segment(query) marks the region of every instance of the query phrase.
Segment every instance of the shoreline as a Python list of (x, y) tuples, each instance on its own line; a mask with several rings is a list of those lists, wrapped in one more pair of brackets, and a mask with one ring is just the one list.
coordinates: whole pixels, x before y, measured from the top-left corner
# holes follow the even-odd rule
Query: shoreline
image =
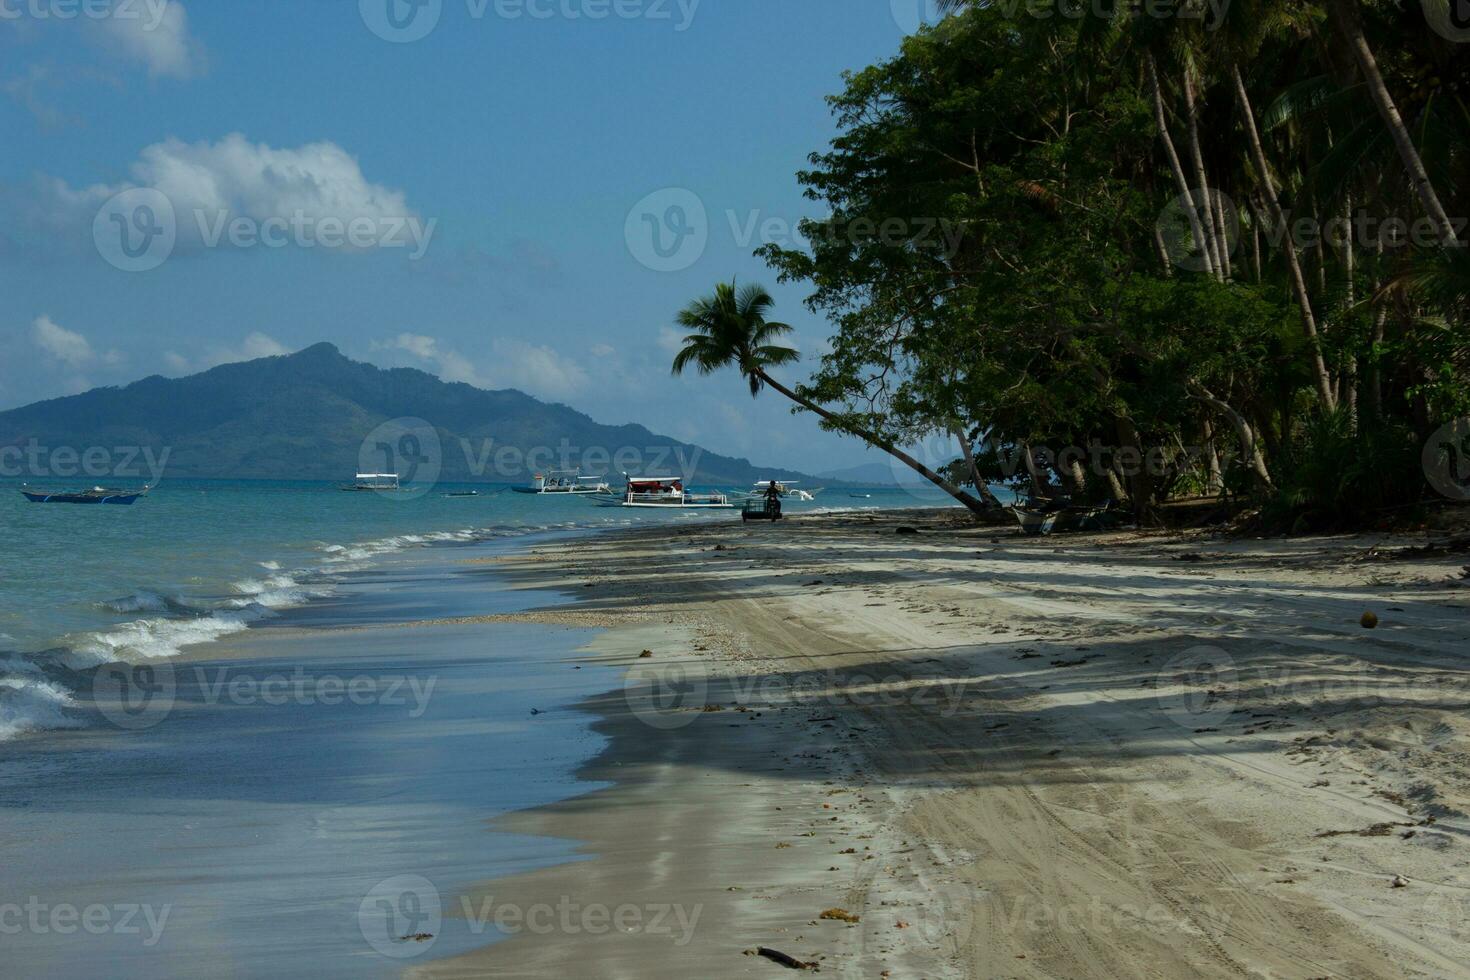
[[(1470, 966), (1470, 938), (1460, 924), (1470, 905), (1470, 864), (1458, 854), (1470, 829), (1470, 787), (1460, 770), (1383, 741), (1406, 723), (1420, 740), (1449, 724), (1456, 745), (1465, 727), (1425, 672), (1465, 678), (1454, 652), (1468, 635), (1466, 591), (1448, 583), (1455, 556), (1382, 556), (1387, 546), (1417, 543), (1404, 535), (1235, 542), (1196, 534), (1106, 534), (1027, 539), (932, 512), (854, 513), (752, 529), (736, 525), (627, 529), (596, 535), (573, 554), (534, 547), (493, 561), (518, 587), (563, 589), (577, 600), (568, 610), (531, 610), (516, 620), (608, 628), (585, 649), (586, 661), (633, 670), (634, 681), (583, 704), (611, 743), (578, 776), (611, 784), (564, 802), (499, 818), (494, 827), (572, 840), (586, 860), (479, 885), (465, 897), (479, 909), (547, 910), (552, 926), (520, 925), (491, 947), (411, 966), (412, 977), (603, 975), (769, 975), (775, 964), (748, 953), (764, 945), (849, 976), (1238, 975), (1241, 970), (1291, 975), (1449, 976)], [(620, 932), (594, 914), (623, 907), (682, 910), (687, 931), (655, 933), (646, 916)], [(1200, 650), (1231, 662), (1196, 684)], [(1362, 605), (1382, 609), (1383, 626), (1371, 633), (1355, 622)], [(650, 683), (676, 706), (649, 710)], [(830, 908), (857, 916), (855, 924), (818, 916)], [(1291, 676), (1268, 674), (1285, 650)], [(899, 523), (919, 526), (919, 535), (895, 536)]]

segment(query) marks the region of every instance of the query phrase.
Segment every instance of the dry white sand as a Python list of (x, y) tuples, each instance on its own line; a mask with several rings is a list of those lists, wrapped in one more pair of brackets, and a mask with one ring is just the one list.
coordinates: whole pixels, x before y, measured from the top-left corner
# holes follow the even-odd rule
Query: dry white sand
[[(610, 534), (495, 562), (524, 587), (574, 587), (584, 599), (569, 611), (516, 617), (609, 626), (587, 658), (630, 666), (629, 686), (590, 703), (613, 744), (583, 775), (614, 786), (510, 821), (512, 829), (584, 840), (589, 860), (485, 886), (472, 897), (495, 908), (562, 907), (550, 926), (415, 971), (426, 976), (603, 977), (783, 976), (788, 969), (749, 952), (767, 946), (850, 977), (1470, 977), (1470, 582), (1461, 578), (1466, 554), (1402, 552), (1423, 536), (1235, 541), (1125, 534), (1027, 539), (936, 515), (844, 516)], [(827, 909), (848, 911), (858, 922), (818, 918)], [(621, 929), (598, 917), (625, 908)], [(1365, 610), (1380, 617), (1376, 630), (1359, 625)], [(896, 535), (899, 519), (922, 533)]]

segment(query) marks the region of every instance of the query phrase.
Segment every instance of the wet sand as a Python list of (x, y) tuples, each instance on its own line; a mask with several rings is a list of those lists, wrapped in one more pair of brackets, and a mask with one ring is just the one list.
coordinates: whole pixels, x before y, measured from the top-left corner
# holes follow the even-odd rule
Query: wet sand
[[(586, 702), (611, 745), (582, 772), (612, 787), (497, 822), (499, 827), (575, 840), (592, 860), (484, 883), (468, 892), (475, 909), (549, 910), (541, 928), (522, 927), (489, 948), (411, 966), (413, 976), (600, 977), (781, 976), (787, 969), (752, 953), (767, 946), (840, 976), (1105, 977), (1131, 976), (1450, 977), (1470, 975), (1470, 741), (1470, 589), (1460, 577), (1465, 555), (1408, 552), (1423, 536), (1245, 541), (1129, 534), (1027, 539), (933, 515), (810, 517), (767, 528), (732, 525), (602, 535), (571, 553), (540, 547), (493, 563), (525, 588), (565, 587), (582, 597), (572, 614), (550, 610), (510, 618), (609, 627), (585, 650), (586, 661), (627, 667), (629, 686)], [(649, 908), (678, 911), (673, 929), (650, 929)], [(617, 929), (596, 912), (633, 909)], [(1364, 610), (1377, 611), (1377, 629), (1359, 625)]]

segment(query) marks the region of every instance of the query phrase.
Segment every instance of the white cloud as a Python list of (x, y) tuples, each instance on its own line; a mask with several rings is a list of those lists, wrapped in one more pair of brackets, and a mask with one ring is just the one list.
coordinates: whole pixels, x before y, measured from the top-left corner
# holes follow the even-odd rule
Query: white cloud
[(168, 369), (175, 374), (195, 373), (225, 364), (254, 360), (266, 357), (279, 356), (291, 353), (291, 349), (263, 332), (251, 332), (239, 344), (212, 348), (203, 355), (193, 359), (171, 350), (163, 353), (163, 360)]
[(191, 78), (204, 70), (203, 46), (190, 35), (187, 10), (181, 0), (140, 0), (140, 2), (114, 5), (109, 15), (101, 18), (85, 18), (87, 23), (94, 25), (97, 43), (126, 58), (145, 65), (151, 77)]
[(48, 223), (60, 228), (90, 227), (99, 207), (118, 193), (140, 187), (160, 191), (172, 205), (176, 216), (179, 248), (199, 248), (225, 228), (219, 217), (244, 218), (260, 224), (270, 220), (317, 223), (329, 217), (345, 223), (367, 218), (386, 230), (417, 217), (402, 193), (366, 179), (357, 160), (337, 144), (326, 140), (293, 148), (277, 148), (249, 141), (238, 132), (214, 142), (185, 143), (174, 138), (145, 147), (129, 168), (130, 179), (116, 184), (98, 184), (75, 188), (58, 178), (43, 178), (40, 206)]
[(566, 397), (584, 390), (588, 383), (587, 374), (580, 366), (548, 347), (528, 344), (517, 341), (498, 341), (494, 343), (492, 353), (498, 363), (498, 373), (510, 386), (550, 397)]
[(516, 388), (538, 397), (557, 399), (565, 398), (584, 391), (588, 385), (588, 375), (582, 366), (549, 347), (499, 337), (491, 343), (485, 366), (481, 367), (460, 352), (444, 345), (435, 337), (411, 333), (401, 333), (390, 340), (372, 342), (372, 349), (402, 351), (425, 363), (444, 381), (462, 382), (485, 388)]
[(35, 319), (32, 324), (32, 340), (53, 360), (68, 368), (78, 371), (99, 366), (116, 366), (124, 361), (123, 355), (114, 349), (100, 354), (83, 335), (60, 326), (48, 316), (44, 315)]
[(660, 326), (657, 343), (660, 348), (674, 354), (682, 348), (684, 339), (687, 334), (678, 331), (668, 326)]
[(589, 350), (594, 357), (601, 358), (605, 358), (610, 357), (616, 353), (616, 349), (610, 345), (598, 343), (592, 346)]

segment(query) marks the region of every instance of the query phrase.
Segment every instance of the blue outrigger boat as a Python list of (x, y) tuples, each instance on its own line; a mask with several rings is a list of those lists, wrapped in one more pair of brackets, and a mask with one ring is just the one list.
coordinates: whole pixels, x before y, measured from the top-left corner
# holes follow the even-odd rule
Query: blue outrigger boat
[(126, 490), (95, 487), (88, 490), (62, 490), (52, 491), (31, 489), (23, 485), (20, 492), (32, 503), (108, 504), (113, 505), (131, 505), (139, 498), (147, 494), (153, 487), (148, 486), (138, 490)]

